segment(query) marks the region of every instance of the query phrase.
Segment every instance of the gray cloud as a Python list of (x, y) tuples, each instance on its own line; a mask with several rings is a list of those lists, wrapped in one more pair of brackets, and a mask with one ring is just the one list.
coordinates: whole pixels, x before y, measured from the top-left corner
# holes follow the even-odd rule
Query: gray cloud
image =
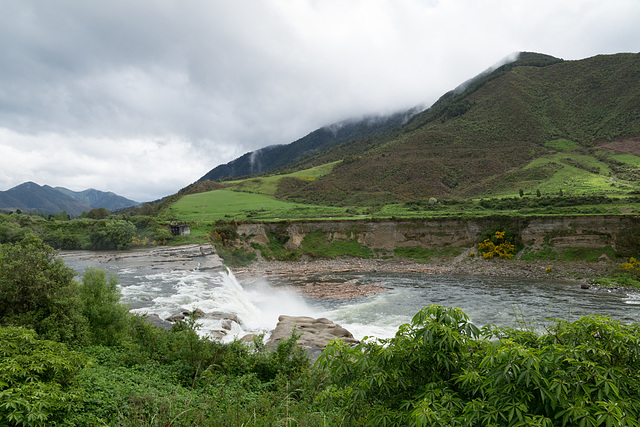
[(150, 200), (175, 192), (219, 164), (266, 145), (288, 143), (325, 124), (350, 117), (396, 110), (430, 102), (513, 52), (522, 50), (537, 51), (568, 59), (578, 59), (598, 54), (638, 50), (640, 3), (635, 0), (507, 1), (336, 0), (204, 1), (151, 0), (96, 2), (73, 0), (50, 2), (0, 0), (0, 56), (0, 156), (4, 160), (0, 176), (0, 191), (28, 180), (80, 190), (89, 187), (113, 191), (136, 200)]

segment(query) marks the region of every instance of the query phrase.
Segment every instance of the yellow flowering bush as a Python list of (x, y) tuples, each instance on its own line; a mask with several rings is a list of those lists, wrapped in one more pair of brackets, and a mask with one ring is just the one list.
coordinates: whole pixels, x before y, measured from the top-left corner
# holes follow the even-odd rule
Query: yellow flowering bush
[(484, 259), (491, 259), (495, 257), (502, 259), (511, 259), (514, 255), (515, 245), (505, 239), (505, 231), (496, 231), (492, 239), (487, 238), (482, 242), (478, 244), (478, 250), (482, 255)]
[(640, 275), (640, 261), (633, 257), (630, 257), (628, 262), (626, 262), (622, 264), (620, 264), (620, 268), (624, 271), (636, 275)]
[(142, 247), (149, 246), (154, 246), (157, 244), (155, 240), (153, 240), (146, 236), (142, 236), (138, 235), (139, 236), (133, 236), (131, 242), (132, 246)]

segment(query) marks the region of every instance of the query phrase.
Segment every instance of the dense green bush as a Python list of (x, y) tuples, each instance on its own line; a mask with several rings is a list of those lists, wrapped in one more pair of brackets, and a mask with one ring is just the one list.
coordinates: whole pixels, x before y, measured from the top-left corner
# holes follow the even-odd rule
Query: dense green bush
[(63, 423), (72, 409), (81, 405), (84, 390), (78, 385), (76, 374), (87, 365), (88, 358), (82, 353), (69, 350), (64, 344), (52, 341), (39, 339), (35, 332), (21, 327), (0, 327), (0, 424), (16, 426), (45, 426)]
[(135, 234), (137, 228), (130, 222), (125, 220), (109, 219), (99, 220), (93, 225), (90, 237), (92, 248), (101, 250), (108, 249), (125, 249), (131, 244), (132, 238)]
[(82, 302), (82, 313), (88, 322), (90, 339), (92, 343), (100, 345), (113, 345), (122, 343), (125, 339), (130, 316), (128, 307), (120, 303), (121, 293), (117, 287), (118, 281), (116, 275), (109, 275), (103, 270), (88, 267), (84, 272), (79, 287), (79, 296)]
[(345, 239), (332, 239), (329, 233), (318, 230), (308, 233), (302, 241), (301, 248), (303, 253), (315, 258), (325, 258), (332, 259), (341, 256), (351, 256), (365, 258), (371, 258), (373, 254), (370, 248), (358, 242), (357, 236), (357, 232), (346, 232), (352, 236)]
[(351, 425), (482, 426), (637, 426), (640, 413), (640, 326), (623, 324), (602, 316), (587, 316), (575, 322), (558, 321), (542, 336), (533, 331), (488, 326), (478, 330), (460, 309), (429, 306), (417, 313), (410, 324), (402, 325), (394, 338), (386, 340), (366, 340), (353, 349), (338, 341), (332, 343), (317, 362), (331, 374), (331, 384), (321, 395), (326, 408), (339, 409)]
[(81, 312), (81, 304), (77, 297), (77, 284), (74, 278), (75, 272), (65, 265), (62, 260), (56, 257), (57, 252), (34, 235), (29, 235), (20, 242), (0, 245), (0, 312), (0, 325), (8, 325), (25, 326), (35, 329), (42, 337), (68, 343), (72, 342), (81, 343), (87, 338), (87, 323)]

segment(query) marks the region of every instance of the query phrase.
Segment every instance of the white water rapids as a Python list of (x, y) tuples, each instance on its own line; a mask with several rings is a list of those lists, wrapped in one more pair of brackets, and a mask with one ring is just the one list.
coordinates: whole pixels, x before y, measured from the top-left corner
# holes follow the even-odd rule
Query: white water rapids
[[(234, 323), (225, 340), (230, 340), (248, 333), (268, 332), (274, 328), (280, 314), (325, 317), (345, 327), (358, 339), (368, 335), (384, 338), (393, 336), (401, 323), (407, 323), (421, 307), (431, 304), (460, 307), (479, 326), (491, 323), (501, 326), (522, 326), (522, 322), (539, 328), (551, 319), (558, 318), (575, 320), (584, 315), (601, 314), (629, 323), (640, 322), (640, 294), (624, 290), (582, 289), (574, 283), (513, 278), (494, 278), (475, 276), (375, 273), (354, 273), (337, 275), (345, 281), (355, 280), (361, 284), (381, 283), (389, 290), (373, 296), (343, 300), (307, 298), (285, 289), (281, 285), (289, 285), (285, 277), (274, 284), (262, 279), (241, 286), (232, 273), (220, 271), (175, 270), (165, 271), (140, 267), (124, 267), (112, 262), (96, 264), (89, 261), (65, 260), (68, 265), (80, 273), (88, 266), (96, 266), (118, 275), (123, 301), (136, 313), (156, 314), (164, 319), (184, 309), (191, 310), (198, 308), (206, 312), (234, 313), (238, 316), (239, 324)], [(221, 328), (219, 319), (198, 319), (203, 335)]]

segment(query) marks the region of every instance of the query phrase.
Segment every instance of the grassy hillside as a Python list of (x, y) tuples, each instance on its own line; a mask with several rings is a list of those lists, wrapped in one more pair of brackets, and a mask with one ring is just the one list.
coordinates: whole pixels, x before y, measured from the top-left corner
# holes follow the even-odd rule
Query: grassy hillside
[[(317, 156), (315, 160), (342, 160), (331, 173), (313, 182), (299, 182), (294, 186), (290, 183), (277, 194), (291, 200), (317, 203), (360, 204), (385, 203), (429, 198), (472, 197), (517, 193), (521, 189), (528, 191), (538, 188), (574, 194), (592, 191), (621, 194), (638, 188), (637, 173), (640, 126), (640, 54), (600, 56), (579, 61), (560, 61), (528, 54), (525, 58), (472, 81), (462, 93), (450, 92), (428, 110), (416, 116), (405, 126), (382, 136), (368, 138), (340, 146)], [(610, 168), (614, 161), (622, 163), (618, 168)]]

